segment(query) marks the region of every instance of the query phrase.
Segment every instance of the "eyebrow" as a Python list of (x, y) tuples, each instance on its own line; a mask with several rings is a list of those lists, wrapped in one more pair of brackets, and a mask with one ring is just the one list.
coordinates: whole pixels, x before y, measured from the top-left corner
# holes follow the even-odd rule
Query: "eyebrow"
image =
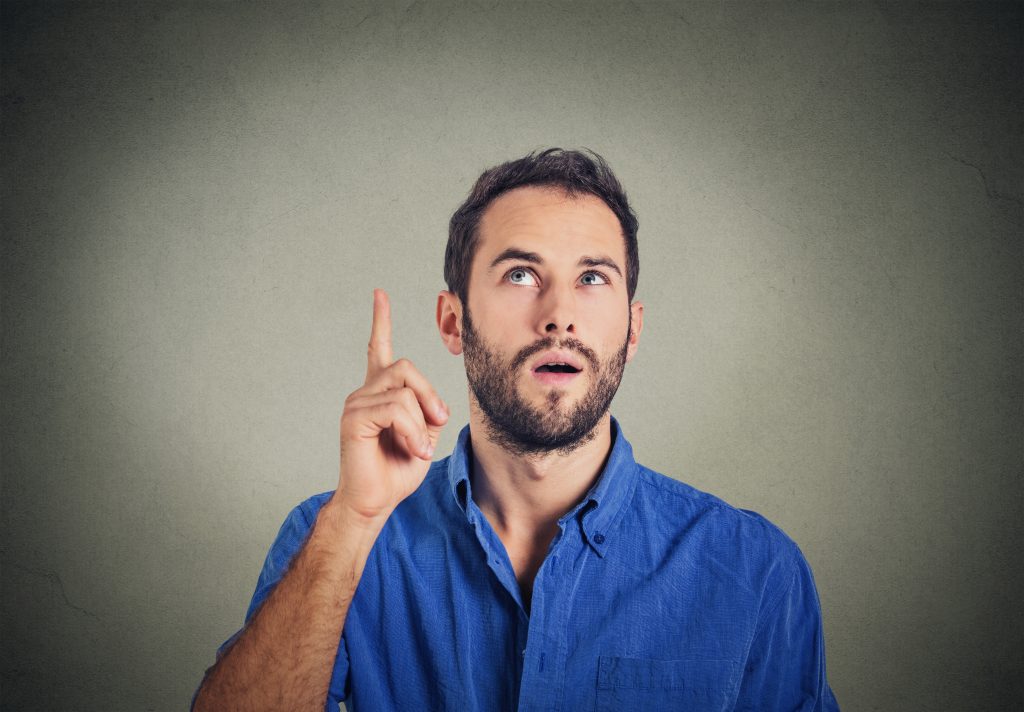
[[(517, 248), (508, 248), (499, 254), (491, 263), (488, 271), (492, 271), (500, 263), (508, 261), (522, 261), (543, 266), (544, 262), (538, 253), (521, 250)], [(603, 266), (615, 272), (621, 280), (622, 276), (621, 270), (611, 258), (601, 255), (581, 257), (576, 266), (583, 267), (594, 267)]]

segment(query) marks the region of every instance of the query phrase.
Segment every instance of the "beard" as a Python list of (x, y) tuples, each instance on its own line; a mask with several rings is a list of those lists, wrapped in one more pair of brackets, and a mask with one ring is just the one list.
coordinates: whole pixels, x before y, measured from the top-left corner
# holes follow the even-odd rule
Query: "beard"
[[(553, 452), (566, 455), (589, 442), (596, 436), (596, 427), (609, 408), (623, 376), (631, 327), (631, 312), (625, 341), (620, 349), (602, 362), (594, 351), (572, 336), (559, 340), (552, 338), (543, 339), (522, 349), (506, 362), (495, 349), (485, 342), (473, 324), (467, 304), (464, 311), (462, 340), (467, 380), (484, 417), (484, 424), (491, 441), (517, 456), (537, 456)], [(550, 387), (543, 408), (535, 408), (522, 397), (517, 387), (517, 375), (528, 358), (543, 351), (556, 348), (577, 353), (586, 361), (592, 382), (589, 389), (573, 407), (565, 406), (569, 396), (564, 389)]]

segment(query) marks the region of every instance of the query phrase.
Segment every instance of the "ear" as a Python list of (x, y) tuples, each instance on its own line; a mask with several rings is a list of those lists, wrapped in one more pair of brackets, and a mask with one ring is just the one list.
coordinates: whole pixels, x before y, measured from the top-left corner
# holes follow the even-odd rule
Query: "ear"
[(437, 325), (443, 342), (451, 354), (459, 356), (462, 352), (462, 338), (461, 334), (462, 312), (462, 305), (458, 295), (443, 289), (438, 296), (436, 312)]
[(626, 359), (627, 363), (632, 360), (638, 348), (640, 334), (643, 327), (643, 319), (644, 305), (640, 302), (634, 302), (630, 307), (632, 324), (629, 336)]

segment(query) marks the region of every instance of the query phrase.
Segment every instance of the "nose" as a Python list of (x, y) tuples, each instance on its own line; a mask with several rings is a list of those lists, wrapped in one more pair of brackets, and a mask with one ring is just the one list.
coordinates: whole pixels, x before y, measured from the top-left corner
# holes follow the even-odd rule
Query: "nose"
[(547, 289), (541, 300), (537, 324), (539, 333), (544, 336), (557, 336), (561, 334), (576, 334), (575, 317), (575, 294), (571, 287), (567, 289), (553, 288)]

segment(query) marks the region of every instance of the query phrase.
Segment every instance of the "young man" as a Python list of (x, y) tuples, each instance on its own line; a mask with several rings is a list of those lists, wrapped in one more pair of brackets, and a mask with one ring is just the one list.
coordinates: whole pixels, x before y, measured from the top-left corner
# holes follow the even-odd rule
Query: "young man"
[(469, 384), (470, 419), (450, 457), (430, 463), (449, 408), (410, 361), (392, 359), (389, 298), (376, 290), (365, 384), (346, 399), (342, 420), (339, 488), (304, 501), (288, 516), (266, 559), (243, 628), (221, 647), (194, 700), (196, 710), (323, 710), (345, 699), (352, 710), (837, 710), (826, 679), (820, 611), (810, 569), (795, 544), (769, 522), (638, 464), (609, 406), (643, 331), (643, 304), (633, 301), (638, 271), (636, 219), (618, 182), (600, 156), (553, 149), (487, 170), (452, 219), (444, 269), (449, 289), (438, 296), (437, 325), (449, 352), (463, 355)]

